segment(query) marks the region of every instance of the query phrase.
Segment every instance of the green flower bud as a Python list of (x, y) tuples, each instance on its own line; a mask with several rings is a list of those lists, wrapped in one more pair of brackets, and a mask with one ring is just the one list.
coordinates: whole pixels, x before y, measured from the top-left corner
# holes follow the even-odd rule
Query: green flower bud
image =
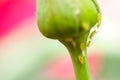
[(89, 31), (98, 21), (98, 17), (99, 9), (95, 1), (93, 0), (37, 0), (37, 16), (38, 26), (40, 30), (43, 35), (49, 38), (56, 39), (60, 39), (69, 38), (78, 37), (83, 33)]
[[(64, 45), (65, 45), (69, 52), (70, 53), (74, 68), (74, 69), (76, 76), (76, 80), (90, 80), (89, 73), (87, 57), (87, 46), (89, 46), (91, 42), (92, 38), (97, 31), (97, 30), (92, 31), (90, 34), (89, 33), (92, 27), (97, 23), (97, 27), (98, 29), (101, 21), (101, 16), (100, 11), (98, 5), (95, 0), (37, 0), (37, 16), (38, 26), (42, 34), (48, 38), (57, 39)], [(88, 37), (88, 35), (90, 36)], [(88, 39), (88, 42), (87, 40)]]

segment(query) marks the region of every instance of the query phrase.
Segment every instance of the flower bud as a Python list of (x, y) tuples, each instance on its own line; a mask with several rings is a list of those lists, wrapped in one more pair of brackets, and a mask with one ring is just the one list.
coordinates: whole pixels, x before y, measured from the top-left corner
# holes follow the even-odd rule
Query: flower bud
[(97, 6), (96, 2), (93, 0), (37, 0), (37, 16), (38, 26), (41, 33), (45, 36), (49, 38), (56, 39), (62, 39), (66, 38), (79, 37), (82, 33), (89, 32), (92, 27), (98, 22), (98, 18), (99, 8)]

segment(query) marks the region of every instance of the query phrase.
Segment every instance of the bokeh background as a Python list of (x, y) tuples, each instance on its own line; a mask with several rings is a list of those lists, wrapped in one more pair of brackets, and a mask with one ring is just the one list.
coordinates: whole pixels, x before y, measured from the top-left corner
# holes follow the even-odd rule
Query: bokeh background
[[(54, 40), (48, 39), (41, 35), (41, 34), (38, 29), (36, 21), (36, 1), (34, 0), (0, 0), (0, 80), (75, 80), (74, 72), (73, 69), (69, 54), (66, 49), (61, 43), (56, 40)], [(92, 42), (93, 42), (89, 49), (88, 50), (89, 63), (91, 76), (91, 80), (119, 80), (120, 78), (120, 47), (120, 14), (120, 1), (118, 0), (97, 0), (100, 5), (102, 13), (102, 23), (98, 33), (97, 33)]]

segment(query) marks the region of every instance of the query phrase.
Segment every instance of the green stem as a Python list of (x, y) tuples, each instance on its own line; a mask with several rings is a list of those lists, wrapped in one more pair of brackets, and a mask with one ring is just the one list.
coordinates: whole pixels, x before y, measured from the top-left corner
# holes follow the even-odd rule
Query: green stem
[[(86, 48), (87, 50), (86, 46), (87, 45), (85, 45), (83, 50), (81, 50), (80, 48), (80, 44), (84, 44), (82, 43), (86, 44), (86, 40), (85, 42), (83, 42), (79, 39), (74, 39), (72, 43), (72, 41), (65, 42), (67, 41), (61, 41), (66, 47), (68, 50), (70, 54), (72, 61), (74, 69), (75, 74), (76, 76), (76, 80), (90, 80), (89, 72), (88, 65), (87, 52)], [(83, 56), (83, 51), (84, 51), (85, 54)], [(79, 59), (80, 56), (81, 59)]]
[[(84, 60), (82, 65), (82, 63), (80, 63), (79, 59), (78, 61), (78, 57), (81, 53), (82, 56), (82, 52), (80, 50), (76, 49), (69, 49), (69, 50), (73, 64), (75, 73), (76, 75), (76, 80), (90, 80), (89, 74), (88, 67), (87, 55), (84, 56), (83, 59)], [(75, 54), (77, 55), (74, 55)]]

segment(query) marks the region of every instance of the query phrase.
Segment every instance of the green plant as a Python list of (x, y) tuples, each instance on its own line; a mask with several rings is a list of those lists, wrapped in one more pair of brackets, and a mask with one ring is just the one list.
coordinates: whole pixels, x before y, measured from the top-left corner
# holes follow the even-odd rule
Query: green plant
[(91, 28), (95, 26), (96, 23), (97, 25), (96, 29), (97, 28), (98, 28), (100, 24), (100, 21), (101, 15), (99, 7), (95, 0), (37, 0), (37, 16), (38, 26), (41, 33), (45, 36), (52, 39), (56, 39), (60, 41), (63, 45), (65, 45), (69, 52), (70, 53), (73, 64), (76, 77), (76, 80), (88, 80), (90, 79), (88, 67), (87, 54), (87, 46), (89, 46), (93, 35), (98, 31), (95, 30), (90, 33)]

